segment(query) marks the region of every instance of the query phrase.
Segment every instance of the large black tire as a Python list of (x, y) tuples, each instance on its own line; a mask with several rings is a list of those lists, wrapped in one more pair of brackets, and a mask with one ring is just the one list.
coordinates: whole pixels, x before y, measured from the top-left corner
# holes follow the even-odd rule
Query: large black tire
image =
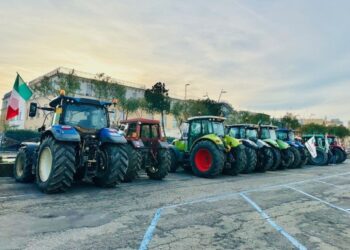
[(289, 148), (281, 150), (281, 163), (278, 169), (282, 170), (290, 167), (293, 163), (294, 159), (294, 155), (291, 149), (291, 147), (289, 147)]
[(38, 161), (36, 169), (36, 178), (38, 186), (40, 190), (46, 193), (51, 193), (64, 192), (71, 186), (75, 172), (76, 148), (76, 144), (70, 143), (60, 142), (51, 137), (46, 137), (42, 142), (39, 148), (38, 157)]
[(291, 168), (300, 168), (301, 166), (301, 156), (300, 151), (296, 148), (292, 146), (288, 149), (290, 149), (292, 153), (293, 153), (294, 159), (290, 167)]
[(138, 171), (140, 171), (142, 166), (142, 152), (138, 149), (136, 149), (129, 144), (128, 143), (125, 147), (128, 155), (128, 167), (126, 173), (124, 177), (123, 182), (130, 182), (138, 177)]
[(341, 162), (342, 164), (345, 160), (346, 162), (347, 156), (347, 155), (346, 151), (343, 150), (343, 158)]
[(146, 172), (149, 178), (152, 179), (157, 180), (161, 180), (167, 176), (170, 168), (171, 162), (171, 158), (170, 151), (167, 149), (159, 149), (157, 158), (158, 162), (159, 163), (155, 166), (148, 167), (146, 168)]
[(328, 156), (324, 149), (317, 147), (316, 150), (317, 154), (316, 158), (309, 157), (309, 164), (311, 165), (320, 166), (327, 165), (328, 163)]
[(223, 169), (223, 173), (229, 175), (236, 175), (243, 172), (247, 165), (247, 157), (245, 148), (247, 148), (245, 146), (241, 144), (236, 147), (232, 148), (231, 151), (234, 159), (233, 160), (231, 163), (231, 165), (229, 168), (225, 168)]
[(257, 165), (257, 151), (254, 149), (249, 147), (245, 147), (246, 161), (246, 166), (243, 170), (242, 173), (250, 173), (254, 171)]
[(301, 156), (301, 160), (299, 168), (301, 168), (307, 164), (309, 156), (308, 149), (307, 151), (306, 147), (299, 147), (299, 151)]
[(327, 164), (326, 162), (324, 165), (332, 164), (336, 164), (336, 157), (333, 153), (331, 149), (329, 149), (327, 154), (328, 158)]
[(212, 178), (218, 176), (223, 170), (224, 165), (225, 161), (225, 156), (224, 152), (219, 149), (213, 142), (207, 140), (203, 140), (198, 142), (191, 151), (190, 157), (191, 167), (193, 172), (196, 176), (208, 178)]
[(265, 147), (260, 148), (258, 152), (258, 161), (256, 169), (256, 171), (260, 172), (264, 172), (272, 168), (272, 167), (274, 163), (274, 155), (273, 148), (264, 146)]
[(339, 164), (343, 162), (344, 160), (344, 151), (341, 149), (337, 147), (334, 147), (332, 150), (333, 155), (335, 156), (335, 160), (336, 164)]
[(93, 182), (98, 186), (108, 188), (115, 187), (119, 183), (124, 180), (125, 175), (128, 167), (128, 163), (127, 144), (104, 144), (101, 149), (101, 157), (102, 159), (101, 164), (103, 167), (103, 169), (100, 167), (96, 177), (93, 178)]
[(272, 150), (273, 154), (273, 164), (271, 168), (269, 169), (272, 171), (278, 170), (277, 169), (278, 167), (281, 163), (281, 151), (279, 149), (272, 147), (271, 147), (273, 151)]
[(17, 182), (22, 182), (26, 183), (29, 182), (33, 182), (35, 178), (35, 176), (32, 172), (33, 160), (31, 152), (25, 147), (21, 147), (18, 152), (13, 169), (13, 173), (14, 177)]
[(171, 162), (169, 172), (171, 173), (175, 173), (178, 167), (178, 160), (174, 151), (175, 150), (169, 149)]

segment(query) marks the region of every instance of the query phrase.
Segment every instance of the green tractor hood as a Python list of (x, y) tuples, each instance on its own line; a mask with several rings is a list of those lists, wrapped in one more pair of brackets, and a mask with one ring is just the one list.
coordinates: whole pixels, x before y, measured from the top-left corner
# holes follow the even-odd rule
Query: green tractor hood
[(286, 149), (290, 147), (289, 144), (281, 140), (277, 139), (276, 141), (278, 145), (281, 150)]
[(277, 142), (275, 141), (277, 140), (269, 139), (263, 139), (263, 141), (267, 143), (271, 146), (277, 148), (279, 148), (279, 146)]
[(226, 135), (225, 134), (223, 141), (224, 139), (225, 145), (227, 145), (234, 148), (235, 147), (236, 147), (242, 144), (239, 140), (233, 137)]

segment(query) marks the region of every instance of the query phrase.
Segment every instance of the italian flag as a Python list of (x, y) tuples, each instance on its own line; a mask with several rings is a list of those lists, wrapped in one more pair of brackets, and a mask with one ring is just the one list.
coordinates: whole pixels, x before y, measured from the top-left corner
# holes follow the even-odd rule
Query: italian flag
[(7, 110), (6, 120), (10, 120), (18, 115), (21, 108), (25, 108), (25, 102), (29, 100), (32, 95), (32, 91), (30, 89), (26, 84), (18, 73), (17, 74), (17, 75), (10, 98)]

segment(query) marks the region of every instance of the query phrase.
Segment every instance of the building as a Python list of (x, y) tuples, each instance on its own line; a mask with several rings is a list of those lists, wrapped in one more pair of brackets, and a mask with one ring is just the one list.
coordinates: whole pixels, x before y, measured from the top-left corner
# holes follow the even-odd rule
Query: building
[(343, 123), (340, 119), (336, 118), (334, 119), (333, 119), (326, 121), (326, 125), (329, 126), (337, 126), (344, 125)]
[(313, 124), (325, 125), (326, 121), (325, 119), (317, 118), (306, 118), (304, 119), (300, 119), (300, 122), (302, 125)]
[[(5, 119), (8, 101), (10, 97), (11, 91), (10, 93), (5, 94), (2, 100), (1, 123), (12, 128), (25, 129), (31, 129), (31, 130), (39, 128), (43, 124), (46, 115), (44, 111), (37, 112), (37, 116), (33, 118), (28, 116), (28, 111), (30, 100), (26, 105), (25, 112), (16, 118), (6, 123)], [(80, 84), (80, 89), (73, 95), (77, 97), (83, 97), (94, 98), (95, 94), (92, 85), (94, 80), (96, 80), (96, 75), (74, 70), (74, 74), (77, 78)], [(111, 84), (116, 83), (124, 86), (126, 90), (125, 97), (127, 98), (142, 98), (146, 89), (146, 85), (137, 84), (117, 79), (109, 78), (109, 83)], [(34, 79), (27, 84), (31, 87), (40, 84), (45, 77), (53, 86), (57, 86), (59, 79), (59, 75), (69, 75), (72, 71), (72, 69), (60, 67), (44, 75)], [(172, 115), (168, 114), (164, 118), (166, 132), (167, 136), (175, 137), (179, 137), (179, 130), (175, 119)], [(36, 102), (41, 106), (47, 105), (55, 96), (40, 96), (35, 92), (31, 101)], [(121, 110), (114, 108), (114, 113), (110, 114), (111, 124), (117, 124), (120, 120), (124, 119), (126, 114)], [(143, 117), (151, 119), (160, 119), (160, 115), (156, 114), (155, 115), (147, 113), (144, 111), (138, 111), (128, 115), (128, 118)], [(48, 119), (46, 119), (46, 125), (50, 124), (50, 115), (48, 115)], [(172, 102), (180, 100), (172, 98)]]

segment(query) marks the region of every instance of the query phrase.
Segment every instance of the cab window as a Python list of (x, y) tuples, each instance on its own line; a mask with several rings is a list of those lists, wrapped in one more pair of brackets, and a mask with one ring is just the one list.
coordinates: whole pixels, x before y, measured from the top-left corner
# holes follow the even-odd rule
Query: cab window
[(127, 133), (127, 137), (128, 135), (129, 137), (133, 135), (133, 133), (137, 133), (136, 128), (137, 130), (137, 125), (136, 123), (132, 123), (128, 125)]

